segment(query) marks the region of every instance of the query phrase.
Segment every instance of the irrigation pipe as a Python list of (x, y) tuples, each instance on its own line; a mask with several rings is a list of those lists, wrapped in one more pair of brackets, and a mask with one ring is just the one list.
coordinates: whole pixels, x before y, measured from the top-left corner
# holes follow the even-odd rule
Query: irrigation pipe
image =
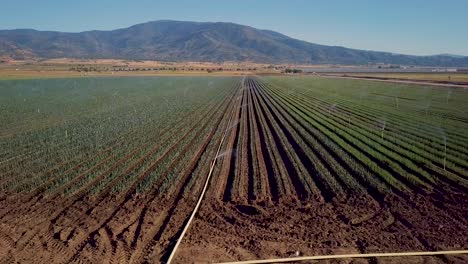
[(456, 250), (452, 251), (443, 251), (421, 252), (411, 252), (389, 253), (380, 253), (358, 254), (329, 255), (315, 256), (294, 257), (288, 258), (269, 259), (263, 260), (251, 260), (245, 261), (225, 262), (221, 262), (218, 264), (249, 264), (272, 263), (279, 263), (294, 262), (312, 260), (342, 259), (349, 258), (360, 258), (383, 257), (394, 257), (417, 256), (426, 256), (445, 255), (464, 254), (468, 254), (468, 250)]
[[(229, 120), (227, 128), (221, 140), (219, 145), (214, 159), (212, 162), (207, 178), (197, 203), (191, 215), (180, 236), (177, 240), (176, 244), (172, 250), (172, 251), (166, 263), (170, 264), (182, 240), (197, 212), (199, 208), (204, 197), (206, 191), (208, 187), (210, 179), (218, 158), (217, 158), (221, 149), (222, 145), (229, 130), (228, 128), (230, 127), (232, 120), (232, 115)], [(246, 78), (244, 77), (243, 81)]]

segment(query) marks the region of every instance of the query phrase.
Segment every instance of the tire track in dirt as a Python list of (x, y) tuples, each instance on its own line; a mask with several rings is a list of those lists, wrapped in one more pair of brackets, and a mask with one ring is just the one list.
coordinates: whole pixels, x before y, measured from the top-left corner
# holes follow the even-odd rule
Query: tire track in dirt
[[(8, 256), (12, 249), (13, 249), (15, 245), (15, 241), (7, 234), (6, 234), (2, 231), (0, 231), (0, 256)], [(0, 258), (1, 261), (4, 258)]]

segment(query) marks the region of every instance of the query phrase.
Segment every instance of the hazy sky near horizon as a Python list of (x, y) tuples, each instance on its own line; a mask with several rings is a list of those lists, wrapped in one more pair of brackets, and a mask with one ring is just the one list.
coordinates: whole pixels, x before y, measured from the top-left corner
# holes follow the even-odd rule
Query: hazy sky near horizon
[(428, 55), (446, 53), (468, 56), (468, 0), (413, 0), (409, 1), (399, 0), (293, 0), (283, 1), (269, 0), (235, 0), (230, 1), (218, 0), (168, 0), (164, 1), (148, 0), (123, 1), (119, 0), (80, 0), (76, 1), (50, 0), (2, 0), (0, 12), (0, 29), (33, 28), (31, 29), (76, 32), (96, 29), (101, 30), (108, 30), (126, 27), (143, 22), (165, 19), (191, 21), (232, 22), (262, 29), (270, 29), (292, 37), (319, 44), (343, 46), (353, 48), (419, 55)]

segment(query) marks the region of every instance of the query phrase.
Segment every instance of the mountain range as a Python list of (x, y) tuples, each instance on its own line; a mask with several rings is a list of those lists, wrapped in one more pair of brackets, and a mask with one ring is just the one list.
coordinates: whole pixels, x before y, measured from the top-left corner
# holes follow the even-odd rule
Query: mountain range
[(314, 64), (348, 64), (352, 65), (374, 63), (426, 66), (441, 66), (468, 67), (468, 57), (448, 55), (417, 56), (353, 49), (337, 46), (329, 46), (316, 44), (292, 38), (274, 31), (257, 29), (252, 27), (232, 23), (218, 22), (196, 22), (160, 20), (135, 25), (127, 28), (107, 31), (88, 31), (76, 33), (71, 33), (26, 29), (0, 30), (0, 56), (6, 56), (16, 59), (39, 58), (103, 58), (169, 61), (240, 62)]

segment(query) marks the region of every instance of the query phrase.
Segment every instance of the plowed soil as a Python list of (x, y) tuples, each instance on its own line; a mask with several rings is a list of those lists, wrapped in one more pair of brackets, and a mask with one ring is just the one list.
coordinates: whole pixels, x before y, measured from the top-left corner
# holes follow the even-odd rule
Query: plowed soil
[[(143, 193), (136, 192), (136, 182), (121, 193), (103, 192), (93, 195), (81, 195), (80, 191), (69, 195), (51, 195), (44, 190), (38, 189), (30, 193), (11, 194), (5, 193), (0, 196), (0, 263), (160, 263), (166, 261), (193, 209), (206, 178), (210, 163), (216, 158), (217, 163), (205, 198), (197, 215), (176, 254), (175, 263), (203, 263), (313, 255), (389, 252), (452, 250), (466, 249), (468, 245), (468, 189), (463, 183), (441, 179), (427, 183), (428, 188), (407, 181), (383, 163), (378, 163), (408, 189), (399, 190), (367, 171), (361, 175), (344, 156), (347, 152), (340, 152), (317, 134), (314, 138), (308, 136), (309, 130), (293, 123), (295, 117), (289, 114), (288, 108), (279, 104), (268, 89), (255, 79), (247, 77), (233, 94), (228, 94), (213, 115), (205, 123), (198, 121), (191, 124), (198, 129), (186, 134), (178, 142), (195, 134), (194, 138), (175, 153), (176, 143), (162, 154), (175, 152), (173, 160), (161, 173), (165, 175), (175, 170), (184, 153), (190, 151), (190, 156), (179, 171), (177, 180), (167, 192), (161, 193), (155, 188)], [(323, 263), (468, 263), (468, 255), (453, 256), (363, 259), (332, 261)], [(346, 179), (337, 173), (341, 168), (357, 178)], [(360, 175), (373, 177), (383, 185), (388, 184), (387, 190)], [(222, 152), (215, 155), (223, 134), (227, 136), (221, 147)], [(154, 183), (158, 187), (165, 184), (162, 177)], [(355, 189), (347, 185), (347, 180), (357, 184)], [(467, 177), (454, 171), (453, 177)], [(148, 176), (150, 172), (141, 174), (141, 180)]]
[[(310, 200), (302, 201), (286, 199), (272, 203), (261, 202), (239, 203), (212, 199), (204, 201), (201, 209), (182, 244), (175, 259), (176, 263), (205, 263), (224, 261), (273, 258), (295, 256), (296, 250), (301, 255), (316, 255), (358, 253), (421, 251), (464, 249), (468, 245), (467, 218), (466, 207), (461, 207), (459, 199), (466, 201), (466, 195), (455, 200), (441, 197), (429, 198), (416, 195), (407, 199), (389, 196), (385, 198), (383, 207), (367, 196), (346, 197), (328, 202)], [(168, 219), (167, 212), (172, 205), (169, 201), (153, 201), (149, 204), (142, 204), (146, 197), (136, 197), (131, 199), (105, 227), (93, 232), (96, 222), (108, 215), (107, 211), (98, 212), (93, 216), (87, 216), (86, 210), (93, 201), (82, 200), (76, 210), (64, 216), (60, 222), (50, 223), (48, 214), (22, 212), (20, 216), (12, 212), (1, 220), (0, 253), (3, 263), (66, 263), (70, 260), (93, 263), (111, 262), (126, 263), (131, 262), (138, 263), (142, 262), (157, 263), (164, 260), (165, 249), (170, 248), (174, 238), (194, 205), (195, 200), (182, 200)], [(394, 263), (467, 263), (467, 256), (447, 256), (443, 257), (417, 257), (393, 259)], [(356, 260), (352, 263), (387, 263), (390, 259)], [(112, 210), (116, 201), (109, 198), (105, 206)], [(3, 212), (12, 208), (1, 208)], [(47, 211), (52, 208), (44, 208), (40, 210)]]

